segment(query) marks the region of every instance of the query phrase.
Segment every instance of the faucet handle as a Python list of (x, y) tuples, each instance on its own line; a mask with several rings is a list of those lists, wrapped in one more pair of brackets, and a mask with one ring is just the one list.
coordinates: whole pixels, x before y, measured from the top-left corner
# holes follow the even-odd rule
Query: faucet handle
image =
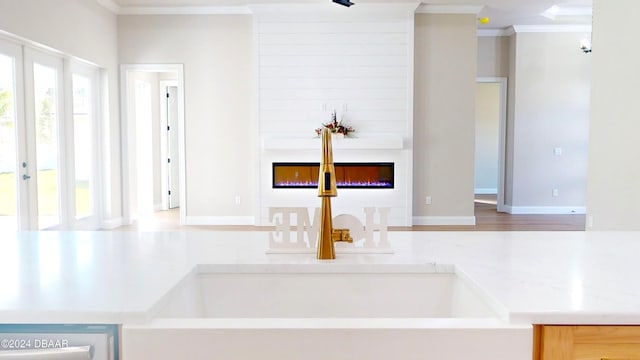
[(350, 235), (349, 229), (333, 229), (332, 234), (332, 240), (335, 242), (345, 242), (352, 243), (353, 239)]

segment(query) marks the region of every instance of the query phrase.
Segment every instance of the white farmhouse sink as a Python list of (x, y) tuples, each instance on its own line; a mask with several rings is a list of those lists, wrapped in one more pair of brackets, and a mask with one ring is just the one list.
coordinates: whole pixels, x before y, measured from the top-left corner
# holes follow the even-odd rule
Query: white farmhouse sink
[(375, 272), (360, 270), (356, 267), (337, 269), (333, 268), (311, 269), (301, 272), (302, 268), (268, 266), (264, 272), (257, 267), (245, 267), (242, 273), (221, 271), (211, 267), (203, 267), (180, 283), (166, 299), (166, 303), (159, 311), (158, 318), (375, 318), (496, 318), (496, 312), (492, 309), (479, 289), (474, 288), (451, 269), (447, 272), (425, 271), (424, 267), (393, 266), (393, 272)]
[(128, 359), (310, 359), (492, 359), (529, 360), (531, 356), (532, 333), (530, 325), (518, 326), (510, 325), (499, 316), (501, 309), (453, 266), (432, 265), (343, 265), (332, 263), (299, 265), (201, 265), (172, 289), (158, 304), (154, 310), (155, 316), (148, 324), (123, 326), (123, 358)]

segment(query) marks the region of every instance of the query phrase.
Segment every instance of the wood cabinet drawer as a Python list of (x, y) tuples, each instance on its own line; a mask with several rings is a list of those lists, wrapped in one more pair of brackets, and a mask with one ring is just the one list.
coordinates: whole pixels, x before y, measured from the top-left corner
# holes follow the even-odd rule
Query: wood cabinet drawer
[(571, 326), (537, 325), (534, 328), (534, 360), (640, 360), (640, 326)]

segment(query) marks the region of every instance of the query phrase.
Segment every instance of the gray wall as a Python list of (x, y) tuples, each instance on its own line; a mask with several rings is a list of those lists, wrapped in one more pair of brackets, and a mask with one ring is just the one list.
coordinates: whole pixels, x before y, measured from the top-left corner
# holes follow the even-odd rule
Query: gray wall
[[(508, 149), (511, 161), (507, 161), (508, 185), (507, 203), (514, 212), (570, 212), (574, 209), (584, 211), (586, 192), (587, 163), (590, 92), (590, 56), (583, 54), (578, 48), (581, 39), (588, 35), (583, 33), (516, 33), (513, 49), (513, 60), (510, 79), (510, 106), (508, 120)], [(554, 155), (555, 148), (562, 149), (562, 155)], [(558, 197), (552, 197), (553, 188), (558, 190)]]
[(493, 36), (489, 37), (478, 37), (478, 77), (509, 77), (509, 52), (510, 38), (506, 36)]
[[(414, 122), (414, 204), (413, 209), (414, 217), (461, 217), (466, 218), (474, 216), (474, 165), (475, 105), (477, 66), (476, 62), (477, 52), (476, 19), (474, 15), (439, 15), (417, 14), (415, 18), (415, 65)], [(432, 205), (425, 205), (425, 196), (432, 196)]]

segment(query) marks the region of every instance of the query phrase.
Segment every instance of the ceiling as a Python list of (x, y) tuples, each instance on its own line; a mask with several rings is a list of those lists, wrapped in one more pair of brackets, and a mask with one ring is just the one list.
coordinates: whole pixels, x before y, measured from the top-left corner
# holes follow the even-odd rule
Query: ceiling
[[(477, 16), (490, 18), (489, 24), (479, 24), (479, 29), (501, 29), (513, 25), (591, 25), (591, 14), (592, 0), (438, 0), (434, 2), (423, 1), (422, 4), (431, 5), (480, 5), (485, 6)], [(332, 0), (97, 0), (101, 3), (110, 3), (121, 10), (133, 7), (231, 7), (252, 4), (286, 3), (309, 4), (328, 2)], [(408, 0), (351, 0), (357, 4), (382, 3), (416, 2)]]

